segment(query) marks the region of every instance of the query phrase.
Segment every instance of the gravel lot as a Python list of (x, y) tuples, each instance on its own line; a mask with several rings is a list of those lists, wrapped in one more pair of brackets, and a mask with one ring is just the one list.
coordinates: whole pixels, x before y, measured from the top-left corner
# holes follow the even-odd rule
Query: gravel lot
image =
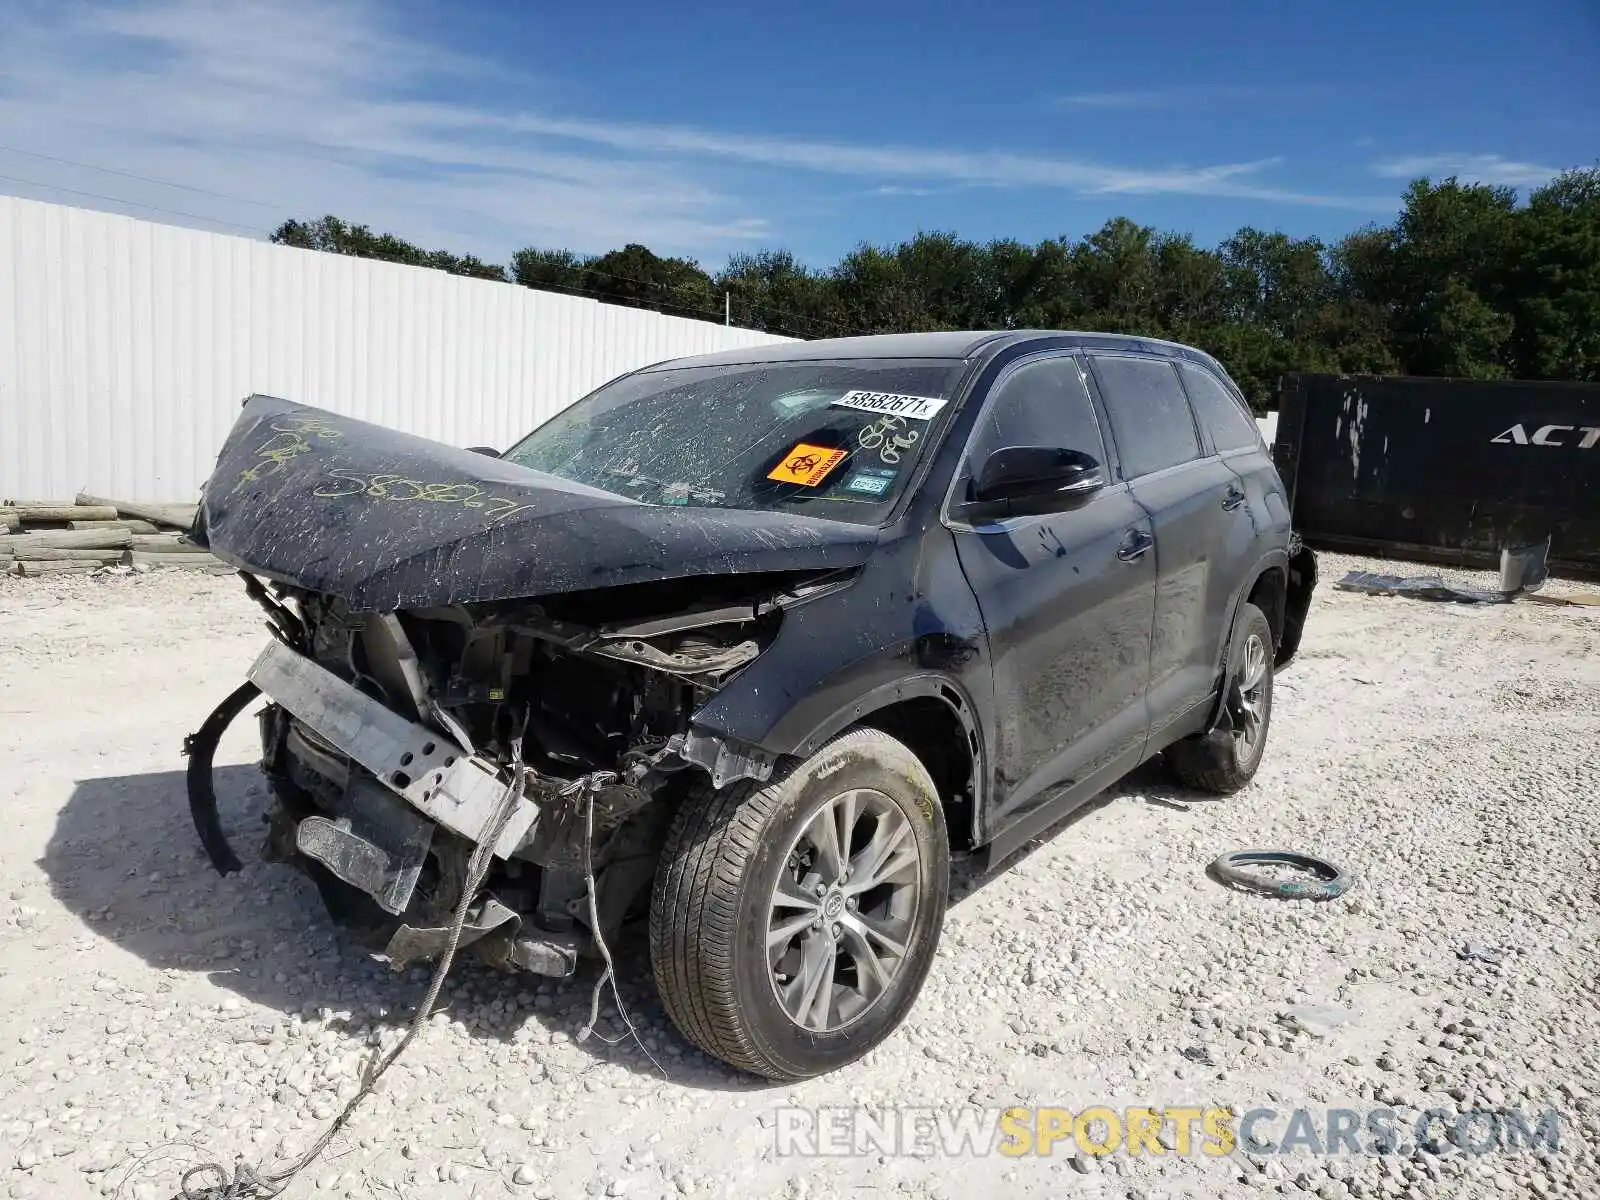
[[(1150, 768), (987, 880), (961, 870), (939, 960), (908, 1026), (860, 1065), (803, 1086), (776, 1088), (725, 1072), (677, 1039), (654, 1001), (637, 944), (622, 986), (664, 1079), (636, 1045), (577, 1044), (593, 976), (556, 986), (463, 965), (440, 1014), (325, 1158), (288, 1192), (305, 1197), (859, 1196), (1383, 1196), (1600, 1196), (1600, 920), (1600, 610), (1523, 605), (1477, 608), (1339, 593), (1329, 585), (1349, 568), (1405, 569), (1327, 554), (1301, 658), (1279, 677), (1272, 738), (1256, 784), (1221, 804), (1176, 791)], [(237, 721), (218, 760), (224, 816), (247, 869), (220, 880), (202, 858), (185, 809), (180, 741), (240, 678), (267, 635), (235, 580), (164, 573), (135, 578), (0, 580), (0, 797), (11, 820), (0, 855), (0, 1193), (11, 1197), (171, 1197), (186, 1163), (262, 1159), (314, 1137), (347, 1094), (375, 1031), (392, 1044), (426, 980), (420, 971), (397, 977), (340, 942), (308, 882), (256, 860), (264, 791), (254, 771), (254, 724)], [(1560, 1153), (1181, 1157), (1028, 1156), (787, 1158), (774, 1153), (774, 1110), (783, 1105), (1099, 1105), (1397, 1109), (1403, 1124), (1428, 1107), (1558, 1109)], [(1357, 873), (1353, 892), (1329, 904), (1289, 903), (1224, 890), (1203, 873), (1217, 853), (1251, 845), (1319, 851)], [(1279, 1018), (1292, 1005), (1314, 1006), (1299, 1031)]]

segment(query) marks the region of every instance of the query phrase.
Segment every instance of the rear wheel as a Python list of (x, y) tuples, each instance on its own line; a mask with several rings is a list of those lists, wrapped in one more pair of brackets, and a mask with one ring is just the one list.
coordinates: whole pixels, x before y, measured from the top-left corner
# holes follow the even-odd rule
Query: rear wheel
[(1186, 786), (1220, 795), (1232, 794), (1248, 784), (1258, 769), (1266, 745), (1272, 710), (1274, 644), (1271, 625), (1263, 611), (1247, 601), (1241, 608), (1227, 662), (1223, 721), (1212, 733), (1174, 743), (1165, 754), (1173, 774)]
[(669, 1016), (690, 1042), (729, 1064), (768, 1078), (791, 1081), (826, 1073), (860, 1058), (895, 1031), (916, 1000), (936, 952), (948, 891), (948, 840), (936, 788), (922, 763), (901, 742), (874, 729), (849, 732), (764, 786), (742, 784), (690, 797), (675, 818), (658, 870), (651, 907), (650, 938), (655, 981)]

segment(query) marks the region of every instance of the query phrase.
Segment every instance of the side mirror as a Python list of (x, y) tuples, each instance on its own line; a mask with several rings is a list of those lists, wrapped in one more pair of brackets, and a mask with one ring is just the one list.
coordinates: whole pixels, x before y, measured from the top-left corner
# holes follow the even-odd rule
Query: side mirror
[(1062, 448), (1031, 446), (1002, 447), (990, 454), (969, 486), (969, 497), (961, 514), (968, 519), (990, 519), (1021, 515), (1035, 515), (1068, 511), (1083, 504), (1106, 485), (1106, 475), (1098, 460), (1083, 452)]
[(501, 452), (491, 447), (481, 446), (467, 447), (469, 452), (475, 453), (495, 458), (500, 458)]

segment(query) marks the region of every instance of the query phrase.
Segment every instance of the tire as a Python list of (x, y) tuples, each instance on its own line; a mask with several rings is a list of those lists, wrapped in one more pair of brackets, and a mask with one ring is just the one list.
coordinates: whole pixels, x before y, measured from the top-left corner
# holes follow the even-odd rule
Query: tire
[(1166, 752), (1167, 763), (1174, 776), (1188, 788), (1219, 795), (1232, 795), (1251, 781), (1261, 763), (1268, 737), (1272, 711), (1274, 642), (1268, 617), (1251, 602), (1241, 605), (1225, 667), (1224, 717), (1216, 730), (1175, 743)]
[[(895, 1030), (915, 1003), (937, 950), (948, 895), (949, 841), (938, 792), (925, 767), (904, 744), (878, 730), (857, 728), (762, 785), (746, 782), (690, 795), (674, 818), (656, 875), (648, 923), (653, 973), (665, 1010), (682, 1034), (704, 1052), (736, 1068), (776, 1081), (796, 1081), (831, 1072), (864, 1056)], [(840, 878), (837, 863), (818, 844), (849, 821), (854, 812), (852, 878)], [(887, 869), (876, 887), (862, 884), (877, 855)], [(779, 940), (776, 963), (769, 956), (769, 931)], [(903, 954), (865, 931), (891, 937)], [(786, 903), (774, 894), (782, 879), (790, 901)], [(812, 824), (826, 809), (831, 820)]]

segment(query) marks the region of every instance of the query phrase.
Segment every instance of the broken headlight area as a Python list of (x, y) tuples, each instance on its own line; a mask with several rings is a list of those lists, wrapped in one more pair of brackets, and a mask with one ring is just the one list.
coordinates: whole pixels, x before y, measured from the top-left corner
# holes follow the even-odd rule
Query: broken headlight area
[[(259, 716), (263, 766), (277, 803), (268, 817), (267, 857), (303, 869), (314, 880), (331, 915), (397, 968), (442, 954), (467, 881), (467, 863), (512, 783), (512, 746), (522, 746), (523, 791), (494, 845), (493, 865), (468, 914), (459, 943), (498, 967), (569, 976), (598, 933), (608, 938), (645, 904), (665, 831), (678, 801), (697, 783), (768, 774), (772, 762), (759, 752), (696, 733), (691, 714), (775, 637), (785, 606), (842, 584), (830, 577), (737, 578), (666, 583), (530, 602), (372, 613), (354, 613), (336, 598), (275, 584), (270, 591), (248, 574), (245, 585), (269, 612), (274, 636), (251, 669), (250, 682), (269, 702)], [(197, 795), (191, 766), (191, 802), (209, 851), (205, 795)], [(199, 764), (208, 772), (213, 738)]]

